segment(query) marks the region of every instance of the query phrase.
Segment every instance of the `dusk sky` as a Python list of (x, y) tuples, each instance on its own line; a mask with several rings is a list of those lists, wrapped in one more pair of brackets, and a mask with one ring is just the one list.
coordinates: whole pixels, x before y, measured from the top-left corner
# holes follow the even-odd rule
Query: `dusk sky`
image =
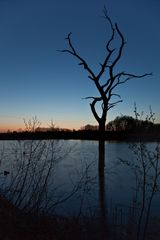
[(127, 43), (124, 50), (121, 60), (117, 68), (118, 71), (124, 71), (139, 75), (152, 72), (153, 76), (133, 80), (118, 88), (117, 93), (121, 95), (123, 102), (118, 105), (108, 113), (108, 121), (121, 114), (128, 115), (133, 115), (135, 101), (140, 112), (143, 110), (148, 114), (150, 104), (155, 114), (158, 122), (160, 119), (160, 105), (159, 101), (160, 83), (160, 0), (80, 0), (0, 0), (0, 116), (0, 130), (24, 128), (23, 119), (28, 119), (36, 116), (42, 122), (42, 126), (48, 126), (51, 119), (58, 127), (75, 128), (79, 128), (87, 124), (96, 124), (89, 105), (89, 100), (84, 100), (85, 97), (97, 95), (96, 89), (84, 70), (72, 56), (56, 51), (59, 49), (64, 49), (68, 47), (65, 38), (69, 32), (72, 32), (72, 41), (79, 54), (86, 59), (89, 65), (97, 72), (104, 57), (106, 52), (105, 45), (110, 35), (110, 29), (105, 20), (102, 18), (104, 5), (106, 5), (109, 14), (113, 21), (117, 23), (124, 36)]

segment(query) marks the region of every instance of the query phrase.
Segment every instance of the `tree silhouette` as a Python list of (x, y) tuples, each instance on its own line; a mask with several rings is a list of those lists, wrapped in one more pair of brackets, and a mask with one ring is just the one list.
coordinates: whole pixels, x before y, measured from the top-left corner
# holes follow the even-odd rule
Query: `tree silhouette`
[[(66, 39), (68, 44), (68, 48), (60, 51), (61, 52), (69, 54), (76, 58), (79, 62), (79, 65), (83, 67), (86, 72), (88, 73), (88, 77), (93, 83), (96, 87), (99, 96), (90, 96), (85, 98), (91, 100), (90, 105), (92, 113), (98, 123), (99, 127), (99, 159), (98, 163), (99, 177), (99, 202), (100, 204), (102, 224), (104, 235), (107, 236), (106, 218), (105, 213), (106, 213), (105, 198), (105, 189), (106, 191), (105, 182), (105, 176), (104, 172), (105, 162), (105, 140), (104, 136), (107, 117), (108, 111), (120, 102), (122, 102), (120, 95), (117, 94), (115, 90), (116, 90), (118, 86), (124, 84), (130, 80), (136, 78), (142, 78), (151, 75), (151, 73), (146, 73), (142, 75), (137, 75), (123, 71), (117, 72), (117, 66), (122, 56), (125, 44), (125, 40), (123, 35), (119, 28), (117, 23), (113, 23), (110, 17), (108, 15), (107, 10), (104, 6), (104, 18), (110, 26), (111, 30), (111, 35), (109, 39), (106, 44), (105, 56), (100, 66), (99, 72), (95, 73), (86, 61), (77, 51), (72, 42), (71, 35), (73, 33), (69, 33)], [(99, 105), (101, 110), (99, 112)]]
[[(88, 77), (93, 83), (98, 91), (98, 96), (90, 96), (85, 99), (91, 99), (90, 107), (93, 114), (98, 123), (99, 127), (99, 131), (103, 133), (105, 131), (105, 127), (107, 118), (107, 114), (109, 110), (122, 101), (120, 96), (115, 91), (118, 86), (127, 82), (132, 79), (137, 78), (142, 78), (151, 75), (151, 73), (146, 73), (142, 75), (137, 75), (125, 72), (125, 71), (116, 72), (116, 68), (122, 56), (123, 51), (126, 43), (123, 35), (119, 28), (117, 23), (113, 23), (110, 17), (108, 15), (107, 10), (104, 6), (104, 12), (103, 10), (105, 20), (107, 21), (111, 28), (111, 36), (107, 42), (105, 52), (105, 56), (103, 61), (100, 65), (100, 69), (97, 75), (85, 60), (76, 50), (72, 42), (71, 35), (73, 33), (69, 33), (66, 39), (68, 43), (68, 49), (60, 50), (60, 52), (68, 53), (73, 56), (79, 61), (79, 65), (83, 67), (88, 73)], [(100, 104), (101, 112), (97, 111), (97, 105)], [(113, 101), (115, 97), (120, 98)], [(114, 43), (118, 40), (118, 44)]]
[[(97, 96), (89, 96), (85, 98), (91, 100), (90, 105), (92, 113), (98, 123), (99, 129), (99, 158), (98, 165), (99, 173), (104, 179), (105, 155), (105, 128), (107, 117), (108, 111), (122, 101), (121, 96), (116, 93), (116, 89), (121, 85), (124, 84), (133, 79), (139, 79), (148, 76), (152, 75), (152, 73), (147, 73), (140, 75), (129, 73), (125, 71), (117, 71), (117, 65), (121, 59), (124, 48), (126, 43), (123, 35), (119, 28), (117, 23), (113, 23), (111, 19), (108, 14), (106, 7), (104, 7), (103, 16), (106, 21), (109, 25), (111, 29), (111, 35), (106, 43), (105, 56), (100, 66), (99, 72), (95, 73), (89, 65), (87, 61), (78, 53), (72, 42), (71, 36), (72, 34), (70, 32), (66, 38), (68, 45), (68, 49), (59, 50), (60, 52), (70, 54), (79, 61), (78, 65), (82, 66), (87, 73), (88, 73), (88, 77), (93, 83), (96, 87), (98, 93)], [(99, 112), (99, 105), (101, 110)]]

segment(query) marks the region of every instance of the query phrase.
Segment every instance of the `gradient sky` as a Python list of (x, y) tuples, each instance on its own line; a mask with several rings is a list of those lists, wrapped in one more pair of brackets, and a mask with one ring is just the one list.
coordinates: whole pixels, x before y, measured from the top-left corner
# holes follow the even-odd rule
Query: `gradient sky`
[(88, 123), (93, 124), (97, 124), (91, 112), (89, 105), (89, 100), (83, 100), (84, 97), (96, 95), (96, 90), (91, 81), (87, 78), (87, 74), (81, 67), (77, 65), (77, 61), (72, 56), (55, 51), (59, 49), (64, 49), (68, 46), (65, 38), (69, 32), (72, 32), (72, 40), (77, 50), (97, 72), (99, 68), (99, 64), (104, 58), (106, 41), (110, 35), (110, 30), (103, 18), (101, 18), (104, 4), (108, 8), (109, 14), (113, 20), (117, 22), (127, 42), (123, 55), (119, 64), (117, 70), (122, 71), (126, 71), (135, 74), (141, 74), (153, 72), (153, 76), (142, 79), (133, 80), (120, 87), (117, 92), (121, 95), (123, 101), (108, 113), (108, 121), (121, 114), (133, 115), (135, 101), (140, 111), (144, 110), (147, 114), (150, 104), (159, 122), (160, 115), (159, 96), (160, 85), (160, 0), (83, 0), (79, 1), (75, 0), (0, 0), (0, 115), (0, 129), (13, 129), (23, 127), (23, 118), (27, 119), (37, 116), (42, 123), (42, 126), (47, 126), (52, 118), (57, 126), (71, 128), (78, 128)]

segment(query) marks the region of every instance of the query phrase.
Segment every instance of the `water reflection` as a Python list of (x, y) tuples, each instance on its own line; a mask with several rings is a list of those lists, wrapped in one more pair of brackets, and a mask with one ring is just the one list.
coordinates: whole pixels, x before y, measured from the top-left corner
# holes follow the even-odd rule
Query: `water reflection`
[[(144, 151), (143, 158), (141, 153), (138, 157), (135, 153), (139, 150), (129, 148), (127, 143), (84, 141), (63, 141), (51, 142), (47, 141), (39, 142), (35, 141), (29, 142), (24, 141), (17, 143), (6, 142), (1, 144), (1, 173), (7, 170), (10, 174), (4, 175), (0, 174), (1, 191), (9, 198), (23, 208), (28, 200), (27, 207), (34, 207), (38, 203), (38, 207), (49, 213), (59, 214), (66, 217), (71, 216), (90, 218), (94, 216), (100, 229), (101, 238), (110, 234), (116, 239), (123, 233), (127, 234), (136, 233), (137, 221), (141, 207), (142, 188), (138, 185), (143, 175), (141, 172), (147, 162), (142, 160), (150, 158), (150, 167), (147, 171), (151, 170), (150, 174), (156, 170), (156, 166), (153, 160), (156, 156), (158, 160), (160, 155), (157, 148), (157, 154), (153, 155), (151, 150), (155, 151), (156, 143), (151, 143), (146, 146), (150, 149)], [(153, 221), (153, 216), (159, 217), (160, 210), (159, 201), (159, 195), (157, 194), (152, 201), (151, 214)], [(146, 183), (145, 187), (147, 195), (149, 189), (147, 184), (151, 184), (151, 178)], [(158, 181), (155, 185), (151, 185), (158, 191)], [(142, 239), (133, 234), (133, 239)], [(140, 178), (136, 178), (139, 170)], [(160, 172), (158, 169), (157, 174), (157, 180)], [(137, 168), (139, 163), (141, 163), (141, 168)], [(43, 192), (39, 191), (43, 185)], [(152, 220), (149, 226), (154, 225)]]

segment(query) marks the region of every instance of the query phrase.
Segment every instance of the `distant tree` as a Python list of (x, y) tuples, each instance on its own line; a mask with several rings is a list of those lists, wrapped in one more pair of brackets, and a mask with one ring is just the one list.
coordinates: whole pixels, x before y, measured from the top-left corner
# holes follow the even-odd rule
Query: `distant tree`
[(132, 116), (122, 115), (123, 116), (118, 116), (113, 120), (107, 123), (109, 124), (106, 125), (106, 129), (110, 131), (118, 131), (135, 130), (140, 130), (144, 131), (153, 129), (154, 125), (154, 123), (150, 120), (147, 117), (145, 120), (141, 119), (133, 118)]
[(39, 127), (40, 129), (41, 123), (36, 116), (34, 117), (32, 117), (32, 118), (28, 120), (24, 119), (25, 131), (30, 132), (35, 132)]
[(81, 127), (80, 130), (93, 131), (97, 130), (98, 129), (97, 126), (88, 124), (86, 125)]
[(135, 129), (137, 125), (137, 119), (135, 119), (131, 116), (121, 115), (123, 116), (118, 116), (113, 120), (109, 122), (108, 123), (106, 127), (107, 130), (117, 131), (128, 130)]
[[(125, 44), (126, 43), (124, 37), (117, 24), (118, 23), (113, 23), (111, 19), (108, 15), (106, 8), (104, 8), (104, 17), (110, 26), (111, 30), (111, 35), (109, 39), (106, 44), (105, 56), (100, 66), (99, 72), (95, 73), (83, 57), (82, 58), (73, 45), (71, 37), (71, 33), (69, 33), (66, 39), (68, 43), (69, 49), (60, 50), (60, 52), (67, 53), (73, 56), (79, 61), (79, 65), (83, 67), (88, 73), (88, 77), (93, 83), (96, 87), (98, 92), (98, 96), (90, 96), (85, 98), (92, 100), (90, 104), (91, 110), (94, 116), (98, 123), (99, 127), (99, 131), (103, 132), (105, 131), (105, 127), (107, 116), (108, 111), (112, 108), (118, 103), (122, 102), (121, 97), (115, 91), (119, 85), (121, 85), (127, 82), (132, 79), (137, 78), (142, 78), (151, 75), (151, 73), (146, 73), (142, 75), (137, 75), (123, 71), (117, 72), (117, 66), (122, 56)], [(99, 108), (97, 108), (97, 104), (101, 108), (101, 112), (99, 112)], [(115, 97), (120, 99), (115, 100), (114, 101)]]

